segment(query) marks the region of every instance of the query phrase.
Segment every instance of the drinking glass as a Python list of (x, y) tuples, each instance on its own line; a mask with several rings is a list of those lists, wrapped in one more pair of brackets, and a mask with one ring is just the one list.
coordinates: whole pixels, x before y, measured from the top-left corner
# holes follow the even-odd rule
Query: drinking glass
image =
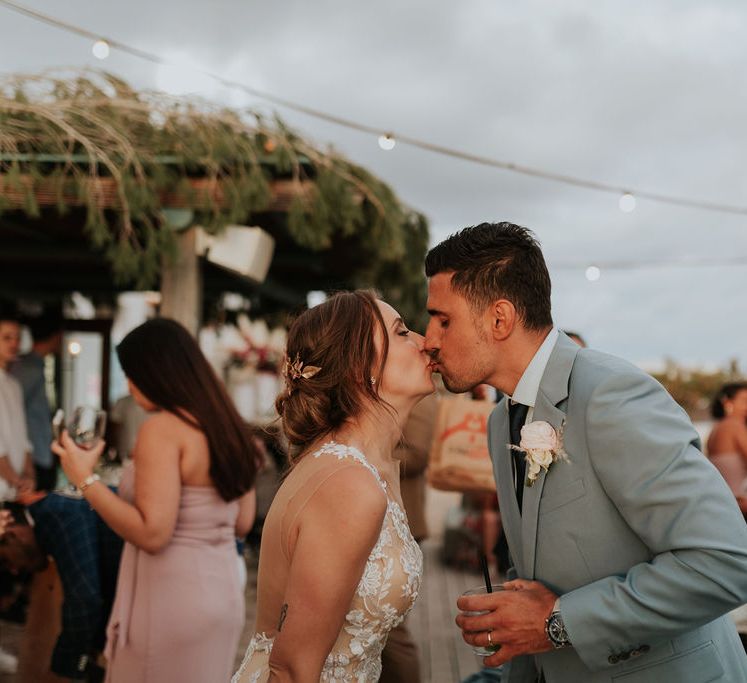
[[(500, 644), (496, 643), (492, 646), (478, 646), (470, 645), (471, 649), (478, 655), (484, 657), (490, 656), (500, 649)], [(483, 595), (488, 592), (485, 585), (484, 584), (466, 591), (462, 595), (464, 596)], [(467, 616), (476, 616), (490, 613), (489, 610), (469, 611), (466, 610), (461, 613)], [(495, 592), (504, 590), (502, 584), (492, 584), (492, 592)]]
[(73, 415), (68, 427), (69, 434), (78, 446), (88, 449), (93, 447), (103, 438), (106, 427), (106, 412), (90, 406), (79, 406), (74, 409)]
[[(87, 449), (92, 448), (104, 437), (106, 426), (106, 412), (91, 406), (79, 406), (74, 409), (72, 417), (66, 427), (70, 436), (79, 447)], [(58, 487), (54, 493), (71, 498), (78, 499), (84, 497), (72, 481), (65, 486)]]

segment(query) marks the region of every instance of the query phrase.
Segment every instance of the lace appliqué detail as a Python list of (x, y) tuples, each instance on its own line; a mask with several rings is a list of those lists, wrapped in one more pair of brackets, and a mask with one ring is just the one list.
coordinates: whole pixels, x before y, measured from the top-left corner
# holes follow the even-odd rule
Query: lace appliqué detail
[(423, 569), (423, 559), (422, 552), (418, 544), (413, 539), (405, 513), (395, 502), (392, 511), (393, 524), (398, 536), (402, 542), (402, 549), (400, 553), (400, 563), (407, 577), (407, 583), (402, 585), (402, 597), (411, 598), (413, 604), (418, 595)]
[(387, 483), (382, 479), (377, 469), (372, 465), (368, 461), (363, 454), (357, 448), (343, 444), (340, 444), (334, 441), (329, 441), (322, 445), (318, 450), (313, 453), (313, 457), (317, 458), (323, 455), (334, 455), (340, 460), (351, 457), (372, 472), (382, 488), (386, 491), (387, 487)]
[[(269, 637), (264, 633), (257, 633), (252, 638), (248, 646), (240, 667), (231, 679), (231, 683), (239, 683), (242, 675), (255, 654), (259, 652), (269, 654), (272, 648), (273, 642), (273, 638)], [(260, 669), (254, 673), (243, 683), (258, 683), (260, 677), (264, 672)]]

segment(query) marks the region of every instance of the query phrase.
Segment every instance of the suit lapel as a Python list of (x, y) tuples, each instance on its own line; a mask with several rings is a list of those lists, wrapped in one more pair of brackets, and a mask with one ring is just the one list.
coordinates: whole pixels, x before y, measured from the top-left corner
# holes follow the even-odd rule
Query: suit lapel
[(523, 562), (521, 519), (513, 486), (512, 453), (508, 447), (510, 443), (510, 434), (506, 399), (497, 405), (492, 417), (491, 442), (491, 451), (498, 494), (502, 528), (506, 535), (510, 552), (520, 577), (524, 577)]
[[(551, 355), (541, 381), (532, 419), (532, 421), (546, 421), (559, 433), (566, 414), (557, 406), (568, 397), (568, 387), (571, 370), (579, 347), (563, 334), (561, 334)], [(541, 471), (531, 487), (524, 487), (521, 521), (521, 531), (523, 550), (523, 564), (526, 578), (534, 579), (535, 573), (536, 542), (540, 501), (546, 478), (552, 475), (552, 465), (548, 472)]]
[[(546, 478), (552, 470), (552, 465), (549, 472), (542, 470), (531, 486), (524, 487), (521, 522), (524, 557), (524, 566), (527, 573), (527, 578), (533, 579), (535, 575), (535, 556), (539, 506)], [(532, 421), (546, 421), (559, 433), (565, 415), (563, 411), (554, 406), (550, 400), (540, 391), (537, 400)]]

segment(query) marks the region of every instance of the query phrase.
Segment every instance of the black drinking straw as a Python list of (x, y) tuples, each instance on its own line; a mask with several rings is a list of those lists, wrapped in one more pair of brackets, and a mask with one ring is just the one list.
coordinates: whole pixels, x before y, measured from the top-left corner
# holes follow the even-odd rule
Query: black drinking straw
[(480, 560), (485, 582), (486, 590), (488, 594), (493, 592), (489, 571), (487, 558), (485, 554), (481, 554)]

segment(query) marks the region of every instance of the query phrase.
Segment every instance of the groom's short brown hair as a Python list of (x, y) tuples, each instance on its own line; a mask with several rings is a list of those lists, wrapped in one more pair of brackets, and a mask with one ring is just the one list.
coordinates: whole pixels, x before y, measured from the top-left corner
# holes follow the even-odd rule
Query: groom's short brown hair
[(428, 252), (425, 262), (426, 275), (430, 277), (439, 273), (453, 272), (452, 287), (466, 298), (475, 311), (480, 311), (497, 299), (504, 298), (513, 303), (526, 328), (533, 329), (542, 329), (552, 325), (551, 304), (551, 282), (539, 243), (531, 231), (523, 227), (507, 222), (495, 223), (485, 223), (465, 228), (447, 238)]

